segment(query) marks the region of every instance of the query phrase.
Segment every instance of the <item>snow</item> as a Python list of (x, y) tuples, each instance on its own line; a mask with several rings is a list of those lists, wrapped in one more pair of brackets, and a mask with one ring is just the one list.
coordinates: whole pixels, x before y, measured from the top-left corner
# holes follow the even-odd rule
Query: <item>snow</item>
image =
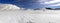
[(0, 10), (16, 10), (20, 9), (18, 6), (10, 4), (0, 4)]
[[(16, 10), (12, 7), (11, 8), (13, 8), (15, 10), (10, 10), (12, 9), (8, 10), (10, 9), (6, 10), (2, 11), (4, 10), (0, 10), (0, 23), (60, 23), (60, 10), (44, 10), (46, 11), (40, 10), (29, 10), (31, 9), (26, 10), (22, 10), (18, 9), (20, 10)], [(10, 8), (10, 7), (9, 7), (8, 7), (5, 9)], [(4, 6), (4, 8), (5, 8), (5, 7)]]

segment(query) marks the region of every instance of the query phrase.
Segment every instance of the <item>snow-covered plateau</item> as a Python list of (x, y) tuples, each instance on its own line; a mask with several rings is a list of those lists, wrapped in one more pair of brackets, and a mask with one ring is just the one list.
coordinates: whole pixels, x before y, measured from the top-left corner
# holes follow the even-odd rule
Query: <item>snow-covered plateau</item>
[(18, 7), (14, 5), (6, 4), (2, 5), (1, 3), (0, 8), (0, 23), (60, 23), (60, 10), (29, 10), (31, 9), (26, 10), (22, 10)]

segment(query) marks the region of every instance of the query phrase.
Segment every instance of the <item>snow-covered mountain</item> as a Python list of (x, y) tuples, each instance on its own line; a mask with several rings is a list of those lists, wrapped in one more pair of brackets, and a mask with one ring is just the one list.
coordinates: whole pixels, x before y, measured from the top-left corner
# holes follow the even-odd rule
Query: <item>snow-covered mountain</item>
[(19, 10), (20, 8), (18, 6), (10, 4), (0, 4), (0, 10)]

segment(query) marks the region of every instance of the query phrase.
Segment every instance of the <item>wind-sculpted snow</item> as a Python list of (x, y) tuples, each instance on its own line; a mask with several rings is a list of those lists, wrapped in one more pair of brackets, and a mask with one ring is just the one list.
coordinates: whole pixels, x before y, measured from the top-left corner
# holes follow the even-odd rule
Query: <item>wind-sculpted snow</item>
[[(0, 11), (0, 23), (60, 23), (60, 10), (48, 10), (46, 9), (44, 10), (43, 8), (42, 10), (32, 10), (32, 9), (27, 9), (27, 10), (16, 10), (14, 9), (15, 8), (14, 6), (13, 7), (11, 7), (11, 9), (10, 9), (10, 4), (9, 7), (2, 7), (2, 8), (0, 8), (0, 9), (3, 9), (4, 11)], [(4, 10), (5, 9), (11, 10), (13, 8), (13, 10), (11, 11)], [(20, 8), (17, 8), (17, 9), (20, 9)], [(3, 9), (3, 8), (5, 8)], [(14, 7), (14, 8), (13, 7)]]

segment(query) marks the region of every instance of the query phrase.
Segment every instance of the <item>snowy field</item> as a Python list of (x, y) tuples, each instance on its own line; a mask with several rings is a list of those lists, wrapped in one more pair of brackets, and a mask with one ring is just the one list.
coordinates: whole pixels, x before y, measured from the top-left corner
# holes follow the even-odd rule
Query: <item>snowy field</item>
[[(20, 10), (19, 8), (15, 9), (14, 8), (9, 6), (8, 8), (8, 6), (5, 8), (1, 8), (0, 13), (0, 23), (60, 23), (60, 10), (44, 10), (46, 11), (40, 10)], [(15, 7), (15, 6), (14, 5), (14, 7)], [(13, 8), (13, 9), (12, 10), (12, 8)], [(7, 10), (6, 11), (6, 9), (7, 9)], [(17, 11), (17, 9), (18, 9), (18, 10)]]
[(49, 14), (46, 10), (45, 12), (41, 11), (30, 11), (26, 10), (28, 11), (1, 11), (0, 14), (0, 23), (32, 23), (30, 22), (35, 23), (60, 23), (60, 14), (54, 11), (55, 12), (49, 12)]

